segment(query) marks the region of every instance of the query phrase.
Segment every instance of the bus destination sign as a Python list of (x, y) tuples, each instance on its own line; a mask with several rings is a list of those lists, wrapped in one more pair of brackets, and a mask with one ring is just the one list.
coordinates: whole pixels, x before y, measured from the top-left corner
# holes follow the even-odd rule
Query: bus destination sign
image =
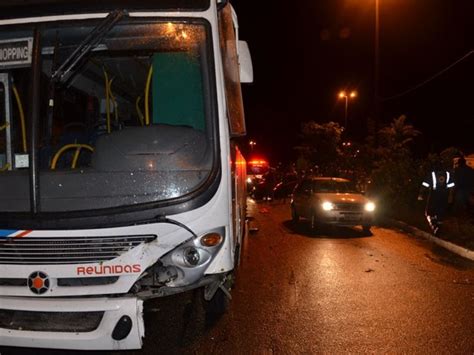
[(31, 65), (32, 61), (32, 52), (33, 38), (17, 38), (19, 39), (0, 40), (0, 69), (8, 69), (20, 67), (26, 67)]

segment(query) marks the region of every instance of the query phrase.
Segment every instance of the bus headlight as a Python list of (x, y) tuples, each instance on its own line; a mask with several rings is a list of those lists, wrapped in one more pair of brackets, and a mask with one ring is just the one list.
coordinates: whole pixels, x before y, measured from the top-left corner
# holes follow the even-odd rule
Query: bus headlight
[(323, 202), (321, 206), (324, 211), (330, 211), (334, 209), (334, 204), (330, 202), (326, 201), (324, 202)]
[(183, 255), (185, 262), (191, 266), (196, 266), (198, 265), (201, 258), (200, 255), (199, 251), (194, 247), (188, 247), (190, 248), (185, 249)]
[(155, 278), (168, 287), (180, 287), (189, 285), (194, 283), (201, 279), (212, 261), (217, 255), (225, 242), (225, 227), (219, 227), (201, 235), (196, 238), (190, 238), (170, 251), (159, 259), (159, 266), (157, 269), (159, 273)]
[(375, 211), (376, 207), (374, 203), (372, 202), (367, 202), (364, 207), (365, 211), (370, 212), (371, 212)]

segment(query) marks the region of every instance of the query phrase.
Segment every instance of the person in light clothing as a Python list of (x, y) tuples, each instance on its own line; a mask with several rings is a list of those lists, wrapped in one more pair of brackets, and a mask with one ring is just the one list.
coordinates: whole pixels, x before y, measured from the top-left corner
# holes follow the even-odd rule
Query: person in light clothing
[(426, 195), (428, 196), (426, 202), (425, 215), (434, 235), (438, 234), (447, 210), (450, 194), (455, 185), (453, 177), (449, 171), (442, 170), (436, 167), (423, 181), (418, 198), (418, 200), (424, 200)]

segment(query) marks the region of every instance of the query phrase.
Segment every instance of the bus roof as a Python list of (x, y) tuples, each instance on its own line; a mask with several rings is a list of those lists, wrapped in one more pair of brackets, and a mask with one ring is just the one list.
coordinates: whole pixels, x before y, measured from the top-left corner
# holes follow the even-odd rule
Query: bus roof
[(148, 0), (108, 0), (94, 1), (88, 0), (84, 1), (76, 0), (2, 0), (0, 3), (0, 19), (24, 18), (57, 15), (65, 15), (81, 13), (89, 13), (106, 12), (118, 9), (122, 9), (142, 11), (175, 11), (179, 10), (184, 11), (204, 11), (209, 8), (211, 0), (160, 0), (154, 1)]

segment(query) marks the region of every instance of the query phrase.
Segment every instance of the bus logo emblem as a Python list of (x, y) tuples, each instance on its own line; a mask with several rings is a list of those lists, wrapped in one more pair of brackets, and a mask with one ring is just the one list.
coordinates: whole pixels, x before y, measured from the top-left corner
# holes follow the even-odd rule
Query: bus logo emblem
[(49, 276), (45, 273), (40, 271), (36, 271), (32, 273), (31, 273), (29, 277), (28, 278), (28, 286), (30, 290), (34, 293), (38, 295), (44, 294), (45, 292), (49, 290), (50, 286), (50, 281)]

